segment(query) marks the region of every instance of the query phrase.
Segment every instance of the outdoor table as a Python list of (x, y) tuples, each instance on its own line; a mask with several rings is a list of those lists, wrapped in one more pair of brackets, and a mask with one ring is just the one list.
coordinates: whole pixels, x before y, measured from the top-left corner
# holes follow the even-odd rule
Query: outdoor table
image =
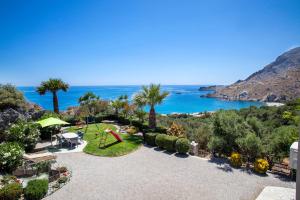
[(72, 147), (72, 142), (71, 141), (75, 139), (79, 140), (78, 139), (79, 137), (76, 133), (68, 132), (67, 133), (63, 133), (62, 136), (62, 137), (71, 143), (71, 149)]

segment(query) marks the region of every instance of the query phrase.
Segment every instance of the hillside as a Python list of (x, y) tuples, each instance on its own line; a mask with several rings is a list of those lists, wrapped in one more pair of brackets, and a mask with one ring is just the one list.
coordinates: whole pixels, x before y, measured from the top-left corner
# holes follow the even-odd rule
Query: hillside
[(229, 100), (250, 100), (254, 101), (275, 102), (283, 102), (294, 99), (300, 97), (300, 47), (298, 47), (288, 51), (281, 55), (273, 62), (266, 66), (261, 70), (254, 73), (244, 80), (240, 80), (233, 84), (222, 88), (217, 87), (215, 92), (207, 95), (207, 97), (214, 97), (221, 98)]

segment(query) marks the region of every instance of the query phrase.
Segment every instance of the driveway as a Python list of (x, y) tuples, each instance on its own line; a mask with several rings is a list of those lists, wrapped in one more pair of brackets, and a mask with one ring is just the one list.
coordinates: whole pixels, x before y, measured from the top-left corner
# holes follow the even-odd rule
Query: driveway
[(270, 174), (266, 176), (260, 176), (237, 169), (233, 169), (219, 160), (214, 162), (192, 156), (186, 157), (179, 157), (175, 155), (157, 151), (155, 148), (143, 147), (129, 155), (113, 158), (98, 157), (81, 153), (76, 153), (58, 154), (58, 162), (70, 168), (73, 172), (73, 176), (68, 184), (50, 196), (45, 199), (50, 200), (140, 200), (165, 199), (169, 200), (180, 199), (223, 200), (252, 200), (256, 198), (265, 186), (278, 186), (295, 188), (295, 182), (290, 182)]

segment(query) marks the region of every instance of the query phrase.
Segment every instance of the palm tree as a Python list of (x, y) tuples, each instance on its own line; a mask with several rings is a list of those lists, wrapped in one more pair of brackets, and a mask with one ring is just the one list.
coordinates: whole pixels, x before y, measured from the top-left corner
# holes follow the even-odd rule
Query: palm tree
[(119, 115), (119, 111), (128, 103), (128, 96), (126, 95), (122, 95), (120, 96), (116, 99), (117, 100), (112, 101), (112, 106), (115, 110), (115, 115), (117, 116)]
[(143, 102), (147, 102), (145, 103), (150, 106), (149, 119), (149, 127), (153, 129), (156, 128), (156, 119), (155, 106), (162, 103), (162, 102), (168, 95), (170, 93), (165, 91), (161, 92), (160, 87), (160, 85), (150, 84), (151, 85), (147, 87), (145, 86), (142, 87), (142, 91), (139, 93), (138, 93), (136, 98), (140, 98)]
[(51, 79), (51, 78), (47, 81), (43, 81), (40, 86), (37, 87), (36, 91), (41, 95), (47, 94), (45, 93), (47, 92), (51, 92), (53, 95), (53, 103), (54, 111), (55, 113), (59, 113), (58, 99), (57, 94), (58, 91), (61, 90), (65, 92), (69, 89), (69, 85), (61, 80), (62, 79)]
[(144, 121), (144, 120), (146, 113), (144, 110), (144, 108), (147, 104), (147, 103), (146, 99), (141, 96), (142, 95), (136, 94), (138, 95), (135, 95), (133, 99), (133, 103), (136, 107), (135, 113), (137, 117), (138, 117), (140, 122), (143, 123)]
[(80, 102), (80, 107), (84, 110), (86, 110), (85, 115), (86, 115), (85, 117), (92, 115), (95, 115), (96, 110), (97, 106), (97, 104), (100, 100), (100, 97), (95, 94), (92, 92), (88, 92), (86, 93), (78, 99), (79, 104)]

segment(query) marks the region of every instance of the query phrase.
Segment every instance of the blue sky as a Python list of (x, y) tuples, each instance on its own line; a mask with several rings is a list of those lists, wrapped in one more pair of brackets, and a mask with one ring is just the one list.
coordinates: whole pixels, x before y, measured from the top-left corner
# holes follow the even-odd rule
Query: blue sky
[(296, 1), (282, 0), (248, 1), (180, 0), (82, 0), (47, 0), (25, 1), (1, 0), (0, 8), (0, 82), (18, 85), (35, 85), (51, 77), (58, 77), (73, 85), (123, 85), (157, 83), (166, 84), (229, 84), (239, 79), (243, 79), (272, 61), (280, 54), (289, 49), (300, 45), (300, 3)]

